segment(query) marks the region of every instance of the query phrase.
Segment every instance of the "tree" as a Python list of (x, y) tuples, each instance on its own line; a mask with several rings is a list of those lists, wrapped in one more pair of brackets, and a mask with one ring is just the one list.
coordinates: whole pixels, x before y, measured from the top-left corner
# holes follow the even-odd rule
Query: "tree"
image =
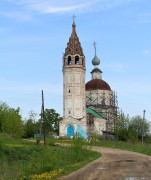
[(23, 136), (25, 138), (29, 138), (34, 137), (34, 134), (37, 134), (39, 132), (40, 128), (40, 122), (35, 120), (37, 119), (36, 118), (37, 114), (32, 111), (30, 111), (29, 114), (29, 118), (30, 119), (26, 120), (25, 125), (25, 132)]
[(149, 134), (150, 130), (150, 123), (145, 119), (144, 119), (140, 116), (135, 116), (133, 117), (132, 117), (130, 121), (130, 125), (129, 125), (131, 128), (132, 129), (135, 131), (140, 139), (143, 133), (144, 136)]
[(15, 109), (8, 106), (6, 103), (0, 102), (0, 132), (11, 134), (12, 136), (21, 137), (24, 132), (24, 127), (21, 115), (19, 114), (20, 110), (20, 108)]
[(132, 142), (134, 143), (138, 141), (138, 136), (136, 131), (131, 125), (131, 119), (128, 114), (127, 116), (122, 112), (121, 112), (117, 120), (116, 125), (115, 133), (118, 135), (118, 139), (123, 141), (127, 141)]
[(61, 116), (57, 113), (56, 112), (54, 109), (45, 109), (44, 115), (45, 121), (45, 127), (46, 133), (50, 132), (51, 131), (56, 132), (58, 135), (59, 131), (59, 123), (62, 119), (62, 117), (59, 117)]
[(123, 112), (120, 112), (120, 113), (117, 119), (116, 118), (115, 126), (116, 130), (120, 130), (119, 129), (121, 130), (124, 129), (128, 129), (129, 125), (129, 120), (130, 122), (129, 118), (130, 120), (129, 115), (125, 115)]

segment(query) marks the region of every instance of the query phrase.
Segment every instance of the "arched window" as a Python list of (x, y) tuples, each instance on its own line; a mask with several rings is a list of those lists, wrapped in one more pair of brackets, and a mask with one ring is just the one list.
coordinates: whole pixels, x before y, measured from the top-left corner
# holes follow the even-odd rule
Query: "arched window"
[(75, 56), (75, 64), (80, 64), (79, 57), (80, 56)]
[(71, 56), (68, 56), (68, 65), (71, 65), (72, 63)]

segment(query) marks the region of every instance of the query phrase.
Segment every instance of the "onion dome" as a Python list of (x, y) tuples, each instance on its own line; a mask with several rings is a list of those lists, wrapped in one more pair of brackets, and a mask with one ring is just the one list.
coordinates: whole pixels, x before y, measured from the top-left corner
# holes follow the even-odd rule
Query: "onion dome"
[(86, 91), (95, 90), (107, 90), (111, 91), (111, 89), (109, 85), (108, 86), (108, 82), (107, 84), (104, 80), (100, 79), (92, 79), (92, 80), (86, 83), (85, 88)]
[(100, 64), (100, 62), (99, 58), (95, 55), (95, 56), (92, 60), (92, 64), (95, 66)]
[(98, 66), (100, 63), (100, 59), (97, 57), (96, 52), (96, 42), (94, 42), (93, 46), (94, 44), (95, 54), (95, 55), (93, 59), (92, 58), (92, 63), (94, 66)]

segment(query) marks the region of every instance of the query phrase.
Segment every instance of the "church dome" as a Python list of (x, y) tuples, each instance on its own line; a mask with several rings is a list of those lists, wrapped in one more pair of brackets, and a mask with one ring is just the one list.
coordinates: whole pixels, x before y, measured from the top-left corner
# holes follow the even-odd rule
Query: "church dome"
[(95, 66), (100, 64), (100, 62), (99, 58), (95, 55), (95, 56), (92, 60), (92, 64)]
[(107, 83), (101, 79), (94, 79), (86, 83), (85, 87), (86, 91), (93, 90), (107, 90), (111, 91), (111, 89), (109, 85), (107, 84), (109, 83)]

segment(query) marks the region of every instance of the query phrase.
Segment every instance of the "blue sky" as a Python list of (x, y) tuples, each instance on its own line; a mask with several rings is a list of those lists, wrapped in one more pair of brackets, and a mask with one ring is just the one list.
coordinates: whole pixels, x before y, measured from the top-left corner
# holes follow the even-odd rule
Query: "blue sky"
[(151, 121), (151, 38), (151, 1), (149, 0), (66, 0), (0, 0), (0, 7), (0, 80), (1, 84), (0, 93), (0, 100), (15, 108), (20, 107), (22, 116), (27, 118), (30, 109), (39, 114), (41, 110), (41, 90), (44, 90), (45, 108), (53, 108), (62, 115), (63, 108), (62, 69), (62, 56), (71, 33), (72, 27), (72, 15), (77, 15), (75, 20), (77, 32), (79, 38), (87, 61), (86, 82), (91, 79), (90, 73), (93, 67), (91, 63), (94, 53), (93, 42), (97, 41), (97, 56), (101, 59), (100, 68), (103, 72), (103, 79), (111, 86), (112, 90), (117, 91), (119, 104), (119, 108), (131, 116), (139, 115), (143, 116), (143, 110), (146, 109), (146, 118)]

